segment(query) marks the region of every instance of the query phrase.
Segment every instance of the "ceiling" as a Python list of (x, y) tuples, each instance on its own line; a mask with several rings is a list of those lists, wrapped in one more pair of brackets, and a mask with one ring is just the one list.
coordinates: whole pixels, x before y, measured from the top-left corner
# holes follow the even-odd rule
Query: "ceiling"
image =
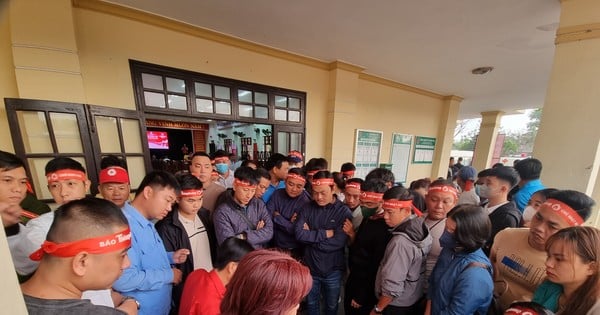
[[(367, 73), (444, 95), (457, 95), (463, 97), (459, 115), (459, 119), (480, 117), (481, 111), (501, 110), (509, 114), (524, 109), (542, 107), (553, 61), (555, 32), (558, 26), (560, 11), (560, 0), (420, 0), (416, 1), (400, 0), (318, 0), (288, 1), (280, 0), (109, 0), (111, 2), (135, 8), (268, 46), (328, 62), (339, 60), (365, 68)], [(481, 66), (492, 66), (495, 70), (485, 75), (473, 75), (470, 70)]]

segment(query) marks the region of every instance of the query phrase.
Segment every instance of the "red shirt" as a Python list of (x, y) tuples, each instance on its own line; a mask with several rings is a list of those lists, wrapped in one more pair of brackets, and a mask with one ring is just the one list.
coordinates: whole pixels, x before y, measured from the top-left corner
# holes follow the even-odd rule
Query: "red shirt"
[(185, 283), (180, 303), (179, 311), (179, 315), (216, 315), (220, 314), (220, 304), (226, 291), (225, 287), (218, 276), (216, 270), (213, 269), (210, 273), (203, 269), (197, 269), (188, 276)]

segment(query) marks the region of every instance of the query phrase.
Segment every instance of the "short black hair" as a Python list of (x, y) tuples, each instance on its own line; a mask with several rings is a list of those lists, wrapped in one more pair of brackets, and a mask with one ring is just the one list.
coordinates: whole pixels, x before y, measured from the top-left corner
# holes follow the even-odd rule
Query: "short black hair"
[(415, 190), (421, 188), (423, 188), (428, 189), (431, 183), (431, 180), (428, 178), (423, 178), (411, 182), (409, 188), (411, 190)]
[(221, 157), (225, 157), (229, 158), (230, 156), (231, 155), (224, 150), (218, 150), (213, 153), (212, 159), (220, 158)]
[(288, 174), (292, 174), (296, 175), (301, 176), (305, 179), (306, 179), (306, 175), (302, 169), (300, 168), (291, 168), (288, 172)]
[(378, 178), (384, 180), (387, 184), (387, 182), (391, 182), (393, 185), (395, 181), (394, 173), (390, 170), (385, 168), (375, 168), (369, 172), (365, 178), (365, 180), (369, 180), (371, 179)]
[(343, 174), (339, 172), (332, 172), (332, 176), (334, 180), (335, 185), (340, 189), (343, 190), (345, 187), (345, 181), (343, 177)]
[(106, 168), (115, 166), (120, 167), (126, 170), (127, 170), (127, 166), (125, 160), (115, 155), (105, 155), (101, 160), (100, 165), (100, 169), (106, 169)]
[(107, 200), (93, 197), (84, 197), (86, 198), (71, 201), (60, 206), (54, 213), (54, 218), (47, 235), (46, 240), (59, 243), (70, 242), (78, 240), (96, 237), (104, 235), (108, 233), (116, 226), (128, 226), (128, 221), (121, 209), (111, 202)]
[(174, 189), (177, 195), (179, 195), (181, 189), (179, 184), (175, 176), (170, 173), (163, 171), (152, 171), (145, 176), (142, 181), (136, 193), (136, 197), (143, 192), (144, 188), (149, 186), (154, 189), (159, 188), (164, 189), (169, 187)]
[(448, 212), (447, 217), (452, 219), (456, 223), (456, 227), (454, 234), (458, 247), (454, 249), (457, 250), (464, 251), (468, 253), (473, 252), (483, 247), (491, 236), (491, 223), (488, 214), (482, 207), (474, 205), (466, 205), (464, 204), (456, 206)]
[(247, 182), (252, 185), (257, 185), (259, 181), (258, 174), (252, 168), (248, 167), (240, 167), (235, 170), (234, 175), (235, 179), (241, 180), (242, 181)]
[(581, 192), (573, 190), (560, 190), (546, 196), (549, 200), (551, 198), (562, 202), (566, 204), (578, 213), (579, 216), (585, 220), (589, 218), (596, 203), (592, 198)]
[[(361, 185), (361, 189), (362, 187), (363, 182), (364, 184), (364, 180), (360, 178), (351, 178), (346, 181), (346, 184), (351, 183), (357, 183)], [(386, 188), (387, 190), (387, 187)]]
[(75, 160), (71, 158), (67, 157), (58, 157), (51, 160), (46, 164), (45, 169), (45, 173), (46, 175), (57, 171), (62, 170), (68, 169), (82, 171), (80, 172), (86, 173), (85, 169), (82, 164)]
[(387, 187), (386, 182), (380, 179), (374, 178), (376, 179), (370, 179), (366, 181), (364, 181), (361, 185), (361, 191), (372, 192), (381, 193), (385, 193), (388, 189), (388, 185)]
[[(271, 176), (269, 172), (265, 169), (261, 167), (257, 167), (257, 168), (255, 171), (256, 175), (260, 182), (260, 178), (265, 178), (269, 180), (271, 180)], [(249, 167), (247, 166), (243, 166), (243, 165), (239, 167)]]
[(15, 154), (3, 151), (0, 151), (0, 170), (7, 171), (8, 171), (21, 167), (26, 168), (24, 162), (18, 157)]
[(229, 237), (219, 246), (216, 257), (214, 267), (218, 270), (223, 270), (229, 262), (239, 262), (245, 255), (254, 250), (254, 248), (245, 240), (239, 239), (235, 237)]
[(383, 198), (385, 200), (395, 199), (398, 200), (413, 200), (413, 196), (410, 191), (403, 187), (397, 186), (396, 186), (389, 189), (384, 193)]
[(202, 182), (195, 176), (188, 173), (184, 173), (176, 176), (176, 179), (179, 184), (181, 190), (199, 190), (203, 188), (202, 186)]
[(356, 168), (354, 164), (350, 162), (347, 162), (341, 165), (341, 172), (354, 171), (356, 170)]
[(282, 168), (281, 167), (284, 162), (288, 162), (289, 163), (288, 157), (283, 155), (284, 154), (276, 153), (269, 157), (265, 164), (265, 168), (269, 171), (271, 171), (274, 167), (278, 168)]
[(492, 169), (500, 167), (503, 167), (504, 165), (503, 163), (499, 162), (496, 163), (492, 165)]
[(307, 173), (313, 171), (327, 170), (328, 168), (328, 162), (326, 159), (322, 158), (312, 158), (305, 164), (304, 168)]
[(438, 179), (434, 181), (429, 184), (429, 187), (444, 186), (448, 186), (455, 187), (454, 183), (448, 179), (442, 178), (443, 179)]
[(314, 180), (318, 179), (331, 178), (333, 179), (333, 174), (330, 172), (326, 170), (321, 170), (314, 174), (313, 178)]
[(194, 152), (190, 158), (191, 159), (192, 159), (198, 156), (206, 157), (210, 159), (212, 158), (205, 152), (203, 151), (197, 151), (195, 152)]
[(495, 177), (509, 184), (511, 189), (515, 186), (516, 186), (519, 181), (519, 175), (515, 169), (511, 167), (503, 166), (498, 166), (500, 167), (492, 168), (490, 172), (487, 176), (490, 177)]
[(252, 164), (257, 165), (257, 163), (256, 162), (252, 160), (244, 159), (241, 164), (240, 166), (249, 166), (249, 164)]
[(479, 178), (484, 177), (490, 176), (489, 175), (492, 171), (492, 169), (490, 168), (486, 169), (485, 169), (479, 172), (477, 175)]
[(532, 180), (539, 179), (541, 175), (542, 169), (542, 164), (540, 160), (533, 158), (529, 158), (520, 161), (520, 162), (514, 165), (514, 169), (518, 172), (519, 175), (522, 180)]

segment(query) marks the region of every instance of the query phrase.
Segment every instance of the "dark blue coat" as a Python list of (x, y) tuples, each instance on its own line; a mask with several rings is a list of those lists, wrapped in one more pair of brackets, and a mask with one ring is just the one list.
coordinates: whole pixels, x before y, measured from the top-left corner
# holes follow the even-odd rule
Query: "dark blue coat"
[[(296, 239), (300, 242), (306, 245), (304, 252), (304, 261), (309, 268), (313, 276), (325, 277), (334, 271), (345, 271), (345, 262), (344, 251), (347, 239), (347, 235), (343, 232), (343, 224), (346, 219), (351, 220), (352, 216), (348, 207), (337, 199), (333, 202), (324, 206), (319, 206), (316, 202), (311, 201), (308, 206), (298, 217), (295, 228)], [(326, 238), (326, 230), (334, 230), (334, 236), (331, 238)], [(309, 226), (309, 230), (303, 229), (305, 223)]]
[[(274, 230), (273, 237), (273, 243), (275, 247), (283, 249), (293, 249), (301, 247), (295, 237), (295, 222), (290, 221), (295, 212), (300, 215), (301, 211), (308, 207), (311, 201), (310, 197), (306, 191), (304, 191), (297, 197), (291, 198), (284, 189), (278, 189), (273, 194), (267, 204), (267, 208), (270, 213), (273, 217)], [(278, 216), (273, 216), (274, 211), (280, 212)]]

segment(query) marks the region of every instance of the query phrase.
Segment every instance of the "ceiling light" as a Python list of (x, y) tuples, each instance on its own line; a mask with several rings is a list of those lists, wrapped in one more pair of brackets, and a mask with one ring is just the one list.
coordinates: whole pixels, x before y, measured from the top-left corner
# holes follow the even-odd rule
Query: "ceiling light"
[(479, 75), (483, 75), (488, 73), (492, 71), (495, 68), (488, 66), (484, 66), (486, 67), (479, 67), (472, 70), (472, 74)]

